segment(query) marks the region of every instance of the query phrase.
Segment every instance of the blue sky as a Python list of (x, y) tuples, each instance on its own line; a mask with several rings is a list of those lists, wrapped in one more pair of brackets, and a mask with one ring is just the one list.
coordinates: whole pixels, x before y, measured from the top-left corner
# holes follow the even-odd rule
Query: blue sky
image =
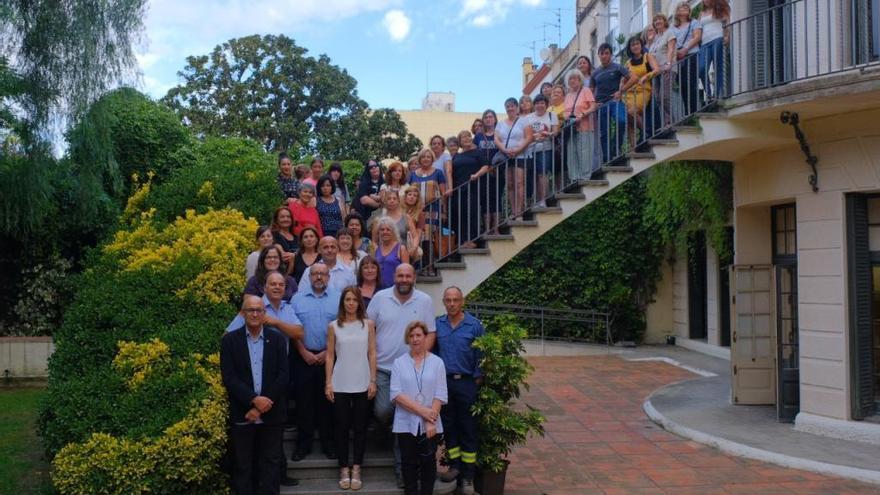
[(151, 0), (148, 7), (145, 38), (138, 50), (142, 89), (155, 98), (161, 97), (178, 82), (177, 72), (184, 67), (186, 56), (208, 54), (213, 47), (229, 39), (252, 34), (286, 34), (315, 56), (324, 53), (358, 80), (359, 95), (374, 108), (416, 109), (426, 93), (426, 67), (429, 91), (456, 92), (457, 110), (478, 112), (488, 108), (502, 109), (504, 98), (521, 94), (521, 64), (524, 56), (534, 56), (537, 60), (542, 45), (558, 42), (558, 34), (556, 23), (555, 9), (562, 8), (562, 46), (566, 44), (574, 32), (575, 0)]

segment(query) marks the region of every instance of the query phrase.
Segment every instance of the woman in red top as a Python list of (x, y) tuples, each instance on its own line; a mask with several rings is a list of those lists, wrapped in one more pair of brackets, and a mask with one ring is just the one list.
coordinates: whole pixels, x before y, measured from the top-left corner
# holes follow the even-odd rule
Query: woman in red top
[(293, 233), (298, 236), (306, 226), (314, 226), (319, 235), (319, 239), (324, 236), (321, 226), (318, 212), (316, 208), (315, 193), (315, 187), (310, 184), (304, 183), (300, 185), (299, 195), (299, 199), (293, 200), (288, 203), (294, 222)]

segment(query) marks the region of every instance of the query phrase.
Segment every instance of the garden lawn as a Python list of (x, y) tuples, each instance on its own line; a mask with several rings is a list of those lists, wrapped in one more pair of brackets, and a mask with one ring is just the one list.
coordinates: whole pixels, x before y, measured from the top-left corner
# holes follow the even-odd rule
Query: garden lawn
[(28, 495), (46, 493), (50, 485), (48, 464), (43, 457), (43, 450), (35, 429), (38, 403), (45, 393), (45, 389), (12, 389), (0, 388), (0, 494)]

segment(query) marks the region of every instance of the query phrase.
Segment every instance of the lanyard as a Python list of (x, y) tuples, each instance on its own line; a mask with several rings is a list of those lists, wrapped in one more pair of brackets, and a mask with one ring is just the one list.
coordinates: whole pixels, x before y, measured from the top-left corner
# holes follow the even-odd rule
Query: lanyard
[(416, 363), (414, 358), (413, 361), (413, 366), (414, 376), (418, 390), (418, 394), (416, 399), (421, 405), (424, 400), (424, 397), (422, 393), (423, 385), (423, 377), (426, 365), (427, 358), (424, 358), (422, 365), (421, 372), (416, 371)]

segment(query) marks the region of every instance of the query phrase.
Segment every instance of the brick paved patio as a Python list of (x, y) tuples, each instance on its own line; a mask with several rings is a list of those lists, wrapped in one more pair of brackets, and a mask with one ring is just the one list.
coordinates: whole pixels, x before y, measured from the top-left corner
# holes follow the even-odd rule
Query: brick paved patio
[(668, 494), (686, 495), (743, 494), (880, 494), (880, 487), (735, 457), (666, 432), (650, 421), (640, 407), (651, 392), (667, 384), (694, 377), (690, 372), (661, 362), (632, 362), (613, 356), (601, 357), (530, 358), (536, 370), (530, 379), (531, 390), (524, 394), (525, 401), (541, 409), (547, 418), (545, 438), (532, 438), (528, 444), (515, 450), (507, 478), (506, 491), (509, 495)]

